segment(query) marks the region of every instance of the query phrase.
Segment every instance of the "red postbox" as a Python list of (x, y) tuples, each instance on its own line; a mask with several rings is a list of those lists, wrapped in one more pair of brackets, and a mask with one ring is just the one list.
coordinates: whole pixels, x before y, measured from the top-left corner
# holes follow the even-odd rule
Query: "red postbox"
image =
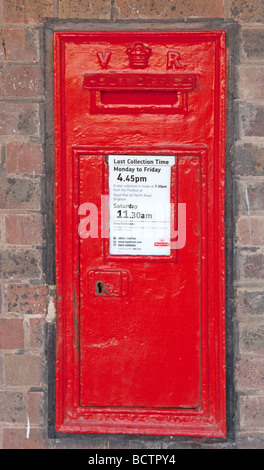
[(221, 31), (187, 31), (183, 32), (56, 32), (54, 38), (56, 177), (56, 255), (58, 298), (57, 377), (57, 431), (64, 432), (120, 433), (224, 437), (226, 432), (225, 403), (225, 320), (224, 184), (225, 120), (225, 33)]

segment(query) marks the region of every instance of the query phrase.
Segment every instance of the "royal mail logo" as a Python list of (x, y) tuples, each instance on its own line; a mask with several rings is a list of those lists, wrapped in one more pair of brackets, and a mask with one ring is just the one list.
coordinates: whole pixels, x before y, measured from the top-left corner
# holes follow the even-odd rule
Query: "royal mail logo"
[(165, 246), (170, 246), (170, 244), (171, 243), (167, 242), (161, 241), (163, 242), (154, 242), (154, 246), (160, 246), (158, 247)]
[(146, 46), (141, 42), (135, 42), (133, 46), (134, 47), (128, 47), (126, 51), (129, 57), (129, 65), (131, 68), (144, 69), (144, 68), (148, 67), (148, 63), (149, 57), (151, 54), (151, 48), (147, 46)]

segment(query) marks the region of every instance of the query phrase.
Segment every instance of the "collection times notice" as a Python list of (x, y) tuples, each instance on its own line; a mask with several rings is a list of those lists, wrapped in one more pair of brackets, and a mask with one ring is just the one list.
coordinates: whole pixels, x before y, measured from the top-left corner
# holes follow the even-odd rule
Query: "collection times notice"
[(146, 255), (169, 256), (171, 252), (170, 242), (171, 222), (170, 188), (171, 184), (171, 166), (175, 164), (175, 158), (171, 156), (121, 155), (112, 155), (108, 157), (109, 169), (109, 203), (110, 255)]

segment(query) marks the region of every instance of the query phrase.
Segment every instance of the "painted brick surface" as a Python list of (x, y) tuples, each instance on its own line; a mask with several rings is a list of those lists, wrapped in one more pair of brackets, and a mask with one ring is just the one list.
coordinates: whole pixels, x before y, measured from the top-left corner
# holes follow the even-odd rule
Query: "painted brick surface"
[[(159, 0), (77, 0), (2, 0), (0, 24), (0, 151), (0, 351), (0, 448), (10, 449), (87, 448), (154, 448), (158, 449), (203, 448), (203, 442), (192, 439), (176, 439), (157, 437), (91, 435), (51, 439), (47, 435), (47, 396), (50, 386), (47, 377), (46, 360), (50, 345), (45, 343), (45, 327), (54, 325), (55, 317), (50, 311), (46, 318), (49, 294), (55, 292), (46, 284), (45, 271), (51, 269), (46, 254), (45, 222), (53, 208), (46, 191), (52, 191), (53, 150), (45, 138), (53, 134), (52, 115), (45, 129), (43, 113), (49, 112), (53, 100), (51, 80), (52, 46), (46, 47), (44, 35), (53, 29), (73, 29), (83, 22), (82, 28), (104, 29), (110, 25), (117, 30), (129, 27), (145, 29), (165, 28), (197, 28), (203, 19), (208, 29), (216, 28), (215, 18), (235, 20), (241, 29), (235, 41), (235, 52), (231, 60), (236, 61), (235, 94), (231, 90), (229, 96), (234, 96), (235, 146), (227, 157), (228, 166), (234, 162), (233, 186), (234, 216), (230, 222), (234, 229), (234, 264), (235, 278), (234, 311), (228, 311), (228, 315), (233, 316), (234, 330), (233, 346), (234, 360), (234, 384), (236, 403), (235, 423), (236, 435), (235, 440), (227, 440), (226, 447), (264, 448), (264, 267), (264, 71), (264, 4), (262, 0), (170, 0), (166, 2)], [(223, 448), (223, 444), (213, 443), (212, 448)], [(27, 426), (27, 416), (31, 423), (29, 436)]]

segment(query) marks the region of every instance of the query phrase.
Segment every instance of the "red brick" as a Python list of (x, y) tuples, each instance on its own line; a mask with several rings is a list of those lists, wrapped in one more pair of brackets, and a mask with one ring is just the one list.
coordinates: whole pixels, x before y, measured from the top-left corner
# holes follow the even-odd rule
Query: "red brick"
[(32, 428), (31, 426), (28, 438), (27, 435), (28, 431), (27, 428), (21, 429), (13, 428), (15, 429), (9, 428), (3, 430), (3, 449), (48, 449), (49, 447), (48, 441), (45, 438), (42, 430), (38, 428)]
[[(122, 449), (127, 448), (132, 449), (133, 444), (137, 445), (138, 442), (134, 440), (126, 441), (118, 436), (112, 436), (111, 439), (109, 434), (107, 439), (107, 437), (103, 437), (98, 434), (89, 434), (87, 433), (84, 440), (80, 435), (74, 435), (74, 440), (70, 437), (63, 436), (62, 438), (57, 437), (56, 444), (56, 448), (61, 450), (66, 449), (77, 449), (81, 450), (88, 449)], [(152, 443), (150, 438), (148, 441), (144, 440), (144, 444), (145, 448), (149, 449), (153, 448), (153, 440)], [(133, 448), (142, 448), (142, 440), (138, 446)]]
[(43, 154), (41, 145), (37, 143), (33, 142), (8, 142), (6, 145), (6, 158), (5, 167), (8, 174), (12, 173), (35, 174), (42, 174), (43, 170)]
[(259, 358), (241, 359), (237, 364), (237, 370), (236, 374), (238, 390), (245, 390), (264, 391), (264, 359), (261, 357), (257, 357)]
[(19, 422), (25, 422), (26, 416), (26, 407), (23, 394), (24, 393), (12, 391), (2, 391), (0, 394), (0, 421), (5, 422), (12, 422), (10, 423)]
[(252, 136), (260, 137), (264, 137), (264, 106), (256, 102), (254, 103), (241, 103), (239, 106), (240, 131), (240, 135), (243, 137), (254, 137)]
[(215, 17), (224, 17), (224, 2), (221, 0), (183, 0), (180, 2), (163, 2), (159, 0), (117, 0), (116, 3), (117, 17), (120, 19), (131, 19), (135, 18), (150, 19), (169, 19), (173, 18), (178, 19), (194, 17), (210, 18)]
[(43, 369), (43, 365), (42, 360), (40, 356), (27, 353), (23, 354), (5, 354), (5, 381), (7, 386), (42, 386)]
[(5, 58), (7, 61), (28, 62), (34, 62), (38, 61), (39, 57), (39, 42), (38, 31), (27, 27), (20, 29), (12, 27), (2, 27), (2, 36), (5, 46)]
[(4, 219), (2, 218), (0, 218), (0, 244), (4, 243)]
[(88, 19), (92, 18), (99, 19), (110, 19), (111, 5), (111, 0), (92, 0), (88, 2), (85, 0), (78, 0), (78, 2), (70, 0), (58, 0), (58, 14), (59, 18), (63, 18), (67, 19), (71, 18), (75, 19)]
[(262, 253), (249, 253), (249, 255), (246, 251), (245, 253), (241, 253), (240, 266), (241, 266), (240, 271), (240, 277), (242, 278), (255, 279), (264, 279), (264, 254)]
[(241, 143), (235, 147), (235, 173), (241, 176), (264, 176), (264, 146), (259, 144), (243, 143), (242, 145)]
[(263, 212), (264, 208), (264, 183), (260, 181), (254, 181), (256, 182), (239, 183), (238, 188), (238, 209), (240, 213), (244, 213), (248, 214), (248, 210), (253, 217), (253, 211), (259, 211)]
[(42, 241), (42, 219), (41, 215), (34, 214), (26, 215), (20, 215), (8, 214), (5, 219), (6, 237), (6, 244), (23, 245), (41, 245)]
[(0, 385), (1, 387), (4, 383), (4, 360), (3, 353), (0, 353)]
[(0, 349), (22, 349), (24, 346), (23, 319), (10, 319), (0, 318)]
[(6, 178), (0, 178), (0, 209), (7, 209), (30, 210), (40, 210), (40, 188), (39, 181), (32, 178), (10, 178), (4, 179)]
[(262, 429), (264, 430), (264, 397), (256, 397), (251, 396), (247, 397), (240, 397), (240, 417), (241, 427), (249, 429), (249, 428)]
[(238, 82), (239, 98), (246, 101), (262, 99), (264, 94), (264, 67), (259, 65), (240, 65), (238, 68), (238, 76), (239, 78)]
[(42, 266), (41, 255), (39, 251), (35, 249), (15, 249), (3, 249), (0, 253), (0, 276), (4, 279), (13, 280), (20, 279), (22, 280), (27, 279), (40, 279), (42, 272), (41, 270)]
[(3, 300), (3, 294), (4, 286), (0, 284), (0, 314), (3, 314), (5, 311), (5, 306)]
[(244, 431), (237, 434), (236, 444), (236, 448), (245, 450), (246, 449), (263, 449), (264, 447), (264, 439), (263, 434), (256, 431), (257, 432), (249, 432), (246, 428)]
[(227, 17), (247, 23), (252, 22), (259, 22), (263, 21), (264, 13), (264, 5), (262, 0), (250, 0), (246, 1), (236, 0), (226, 0), (226, 13)]
[(251, 322), (245, 321), (239, 321), (239, 349), (240, 353), (253, 353), (257, 355), (264, 355), (264, 325), (263, 316), (258, 318), (250, 321)]
[(28, 414), (30, 423), (35, 424), (43, 424), (43, 408), (44, 396), (43, 392), (34, 392), (30, 391), (28, 395)]
[(250, 220), (248, 216), (242, 216), (238, 219), (237, 226), (237, 230), (238, 244), (242, 246), (248, 246), (246, 245), (256, 246), (260, 246), (264, 245), (264, 217), (260, 216), (250, 216)]
[(47, 289), (45, 285), (16, 284), (8, 284), (6, 294), (7, 307), (9, 312), (15, 312), (23, 314), (41, 314), (45, 315), (46, 311), (47, 297)]
[(42, 22), (46, 17), (53, 17), (53, 0), (29, 0), (31, 1), (23, 0), (9, 0), (3, 2), (3, 18), (4, 22), (11, 23), (24, 23), (22, 24), (34, 23), (38, 24)]
[(39, 135), (39, 105), (36, 103), (10, 103), (0, 102), (0, 135), (8, 135), (12, 136), (21, 135)]
[(255, 28), (243, 29), (242, 32), (243, 46), (243, 50), (245, 55), (248, 60), (264, 60), (264, 30), (263, 25), (259, 25), (259, 26)]
[(237, 291), (237, 306), (236, 313), (240, 316), (244, 315), (249, 316), (247, 315), (254, 316), (260, 316), (264, 315), (264, 290), (254, 288), (251, 290), (248, 288), (239, 288)]
[(3, 62), (5, 59), (5, 50), (2, 39), (0, 42), (0, 62)]
[(36, 97), (41, 95), (41, 78), (40, 67), (37, 65), (8, 65), (3, 67), (0, 73), (0, 96), (5, 97)]
[(34, 348), (42, 348), (43, 344), (43, 330), (45, 322), (45, 318), (34, 318), (28, 320), (29, 326), (29, 347)]

